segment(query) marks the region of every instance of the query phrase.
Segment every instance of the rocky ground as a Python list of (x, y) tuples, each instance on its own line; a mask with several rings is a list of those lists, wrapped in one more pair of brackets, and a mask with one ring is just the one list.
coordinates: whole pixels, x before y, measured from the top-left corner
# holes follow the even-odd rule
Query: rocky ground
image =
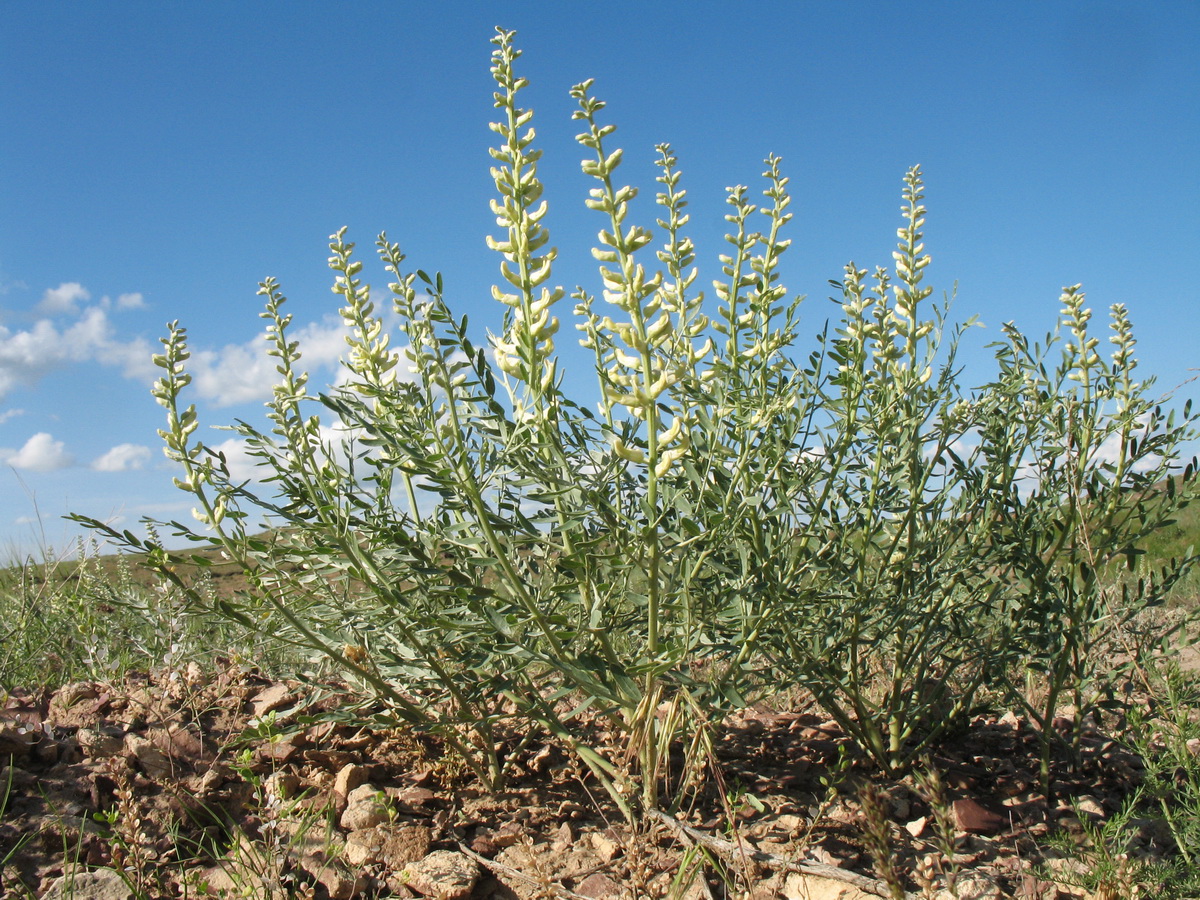
[[(511, 785), (501, 794), (486, 794), (431, 741), (396, 729), (371, 729), (329, 717), (341, 703), (336, 693), (319, 699), (302, 684), (272, 683), (235, 667), (211, 677), (193, 665), (185, 672), (130, 676), (121, 684), (77, 683), (45, 696), (19, 692), (7, 697), (0, 720), (0, 896), (65, 898), (188, 897), (356, 897), (519, 898), (742, 897), (824, 900), (887, 896), (871, 849), (883, 845), (912, 897), (948, 898), (946, 879), (956, 872), (959, 900), (1007, 897), (1048, 900), (1085, 896), (1069, 884), (1077, 859), (1057, 859), (1045, 840), (1051, 828), (1084, 829), (1078, 817), (1100, 821), (1114, 814), (1138, 779), (1140, 759), (1096, 729), (1086, 732), (1084, 768), (1055, 772), (1056, 803), (1047, 804), (1038, 791), (1036, 732), (1017, 715), (979, 718), (966, 733), (940, 748), (932, 761), (941, 778), (941, 800), (930, 804), (931, 788), (910, 779), (854, 791), (826, 792), (823, 784), (850, 746), (838, 727), (798, 701), (789, 708), (756, 708), (725, 724), (715, 751), (713, 787), (684, 809), (630, 829), (578, 767), (552, 744), (525, 747)], [(1133, 854), (1166, 854), (1170, 836), (1148, 819), (1134, 824)]]

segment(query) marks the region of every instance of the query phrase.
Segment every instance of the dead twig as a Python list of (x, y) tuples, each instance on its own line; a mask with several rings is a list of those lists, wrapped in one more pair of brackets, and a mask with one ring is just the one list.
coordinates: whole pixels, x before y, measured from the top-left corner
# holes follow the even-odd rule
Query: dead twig
[[(748, 854), (749, 858), (771, 869), (821, 877), (846, 883), (864, 892), (889, 899), (893, 896), (887, 885), (875, 879), (822, 863), (799, 862), (761, 851), (755, 850)], [(672, 816), (660, 810), (650, 810), (649, 815), (662, 823), (676, 835), (683, 836), (725, 857), (732, 857), (747, 852), (733, 842), (713, 836), (680, 822)], [(905, 894), (906, 900), (917, 900), (917, 895)]]

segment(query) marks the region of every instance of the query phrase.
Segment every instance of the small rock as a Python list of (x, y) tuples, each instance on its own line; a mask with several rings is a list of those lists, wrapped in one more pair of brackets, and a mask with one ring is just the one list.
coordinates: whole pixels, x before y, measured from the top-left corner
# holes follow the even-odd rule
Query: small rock
[(547, 744), (542, 747), (527, 763), (527, 767), (531, 773), (538, 774), (544, 774), (549, 767), (553, 754), (553, 749), (551, 745)]
[(340, 819), (341, 827), (349, 831), (355, 831), (371, 828), (389, 821), (387, 795), (369, 784), (364, 784), (351, 791), (347, 799), (347, 806)]
[(605, 898), (620, 897), (622, 888), (620, 884), (604, 873), (594, 873), (582, 881), (575, 890), (576, 894), (598, 900)]
[(1022, 900), (1053, 900), (1059, 896), (1058, 890), (1054, 884), (1043, 880), (1032, 874), (1027, 873), (1022, 877), (1021, 886), (1017, 895)]
[(1061, 734), (1066, 734), (1072, 731), (1075, 727), (1075, 721), (1072, 715), (1061, 715), (1053, 718), (1051, 722), (1051, 729)]
[(383, 852), (382, 862), (392, 870), (398, 871), (410, 864), (418, 861), (428, 855), (433, 835), (432, 829), (425, 825), (379, 826), (386, 836)]
[(552, 841), (551, 848), (556, 852), (563, 852), (573, 845), (575, 838), (569, 823), (563, 822), (552, 836)]
[(196, 786), (196, 793), (201, 797), (205, 797), (219, 789), (232, 778), (232, 773), (225, 765), (214, 765), (199, 776)]
[(350, 832), (347, 836), (345, 844), (344, 858), (348, 865), (354, 868), (359, 868), (377, 863), (382, 861), (386, 837), (378, 826)]
[(223, 865), (215, 865), (200, 870), (197, 879), (197, 883), (207, 896), (236, 896), (238, 889), (238, 884)]
[(253, 717), (260, 718), (293, 702), (295, 698), (285, 683), (275, 683), (267, 687), (250, 699)]
[(192, 661), (188, 663), (185, 672), (185, 680), (188, 685), (195, 686), (202, 684), (205, 680), (204, 672), (197, 662)]
[(396, 792), (396, 799), (400, 804), (413, 810), (421, 810), (425, 805), (437, 800), (437, 794), (433, 791), (423, 787), (406, 787)]
[(105, 758), (117, 755), (123, 747), (123, 732), (117, 728), (108, 726), (96, 728), (80, 728), (77, 733), (76, 738), (85, 755), (90, 758)]
[(1019, 730), (1023, 728), (1025, 723), (1022, 717), (1018, 716), (1013, 710), (1008, 710), (998, 719), (998, 724), (1004, 725), (1014, 729)]
[(65, 685), (58, 690), (51, 702), (65, 708), (71, 707), (84, 700), (95, 699), (100, 696), (100, 687), (92, 682), (77, 682)]
[(1069, 884), (1075, 882), (1089, 874), (1089, 867), (1080, 860), (1072, 858), (1049, 858), (1044, 860), (1044, 864), (1056, 882)]
[(1103, 819), (1106, 814), (1104, 808), (1096, 798), (1086, 795), (1077, 799), (1075, 806), (1079, 812), (1095, 819)]
[(305, 749), (302, 754), (304, 759), (309, 762), (322, 767), (330, 771), (337, 771), (350, 764), (357, 762), (361, 758), (358, 754), (342, 750)]
[(155, 745), (172, 759), (178, 761), (185, 761), (194, 765), (212, 756), (205, 751), (203, 737), (188, 728), (174, 725), (167, 728), (153, 729), (146, 735)]
[(592, 846), (600, 860), (605, 863), (610, 862), (621, 852), (620, 844), (607, 832), (595, 832), (590, 835)]
[(961, 831), (972, 834), (995, 834), (1008, 828), (1009, 822), (1007, 818), (982, 806), (976, 801), (970, 798), (964, 798), (953, 801), (952, 805), (956, 826)]
[(781, 894), (786, 900), (877, 900), (877, 898), (841, 881), (817, 876), (805, 875), (793, 872), (788, 874), (783, 886)]
[(294, 740), (285, 738), (266, 742), (257, 748), (257, 754), (260, 759), (279, 765), (287, 764), (296, 756), (298, 749)]
[(924, 832), (927, 822), (927, 817), (923, 816), (915, 820), (909, 822), (905, 824), (905, 828), (911, 836), (915, 838), (920, 836)]
[(831, 866), (837, 868), (848, 864), (850, 860), (837, 858), (827, 849), (820, 845), (811, 846), (806, 855), (808, 860), (816, 863)]
[(806, 820), (801, 816), (792, 813), (780, 814), (776, 819), (775, 823), (778, 827), (789, 833), (794, 834), (801, 831), (806, 826)]
[(72, 875), (64, 875), (52, 882), (47, 890), (42, 895), (43, 900), (112, 900), (132, 900), (134, 893), (119, 873), (111, 868), (101, 868), (91, 871), (76, 872)]
[(444, 900), (468, 900), (480, 875), (479, 865), (459, 852), (440, 850), (431, 853), (418, 862), (408, 865), (401, 874), (407, 885), (424, 896)]
[(344, 871), (320, 853), (303, 855), (299, 865), (324, 887), (330, 900), (350, 900), (367, 890), (371, 880), (365, 875), (353, 875)]
[(171, 776), (173, 772), (173, 766), (170, 758), (149, 739), (139, 734), (129, 733), (124, 738), (125, 753), (131, 760), (135, 759), (141, 766), (144, 772), (152, 778), (162, 778)]
[(342, 767), (338, 772), (334, 782), (333, 792), (343, 797), (349, 797), (351, 791), (360, 786), (367, 780), (367, 769), (363, 766), (351, 763)]
[(301, 779), (293, 773), (280, 771), (272, 773), (263, 784), (266, 796), (276, 801), (285, 801), (294, 797), (301, 786)]
[(1190, 754), (1194, 756), (1200, 756), (1200, 738), (1192, 738), (1187, 740), (1185, 745)]
[(432, 839), (432, 831), (428, 826), (383, 824), (349, 833), (346, 839), (345, 860), (354, 868), (375, 864), (383, 864), (388, 870), (399, 871), (411, 864), (419, 861), (428, 855)]

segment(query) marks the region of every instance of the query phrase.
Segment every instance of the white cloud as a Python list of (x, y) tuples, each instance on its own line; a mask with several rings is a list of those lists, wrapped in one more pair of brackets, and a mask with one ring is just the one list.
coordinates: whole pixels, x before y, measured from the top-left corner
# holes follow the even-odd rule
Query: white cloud
[(47, 472), (65, 468), (74, 464), (74, 459), (65, 449), (64, 442), (54, 440), (50, 433), (40, 432), (31, 437), (21, 449), (15, 451), (7, 448), (0, 448), (0, 462), (17, 469), (23, 469), (38, 472)]
[(94, 361), (120, 368), (125, 376), (146, 381), (152, 380), (156, 371), (151, 361), (153, 350), (145, 340), (138, 338), (127, 341), (118, 340), (104, 309), (93, 307), (84, 311), (76, 322), (61, 330), (48, 319), (41, 319), (27, 330), (12, 331), (0, 324), (0, 400), (17, 386), (34, 384), (51, 371), (72, 363)]
[[(201, 397), (220, 407), (269, 399), (279, 378), (276, 358), (267, 355), (266, 336), (264, 332), (252, 341), (242, 344), (230, 344), (218, 350), (193, 350), (188, 370), (193, 378), (193, 384)], [(289, 339), (299, 341), (301, 356), (300, 368), (308, 371), (335, 367), (346, 347), (345, 337), (348, 332), (340, 318), (326, 317), (323, 321), (312, 323), (289, 333)]]
[(91, 468), (97, 471), (106, 472), (117, 472), (141, 469), (151, 455), (150, 449), (144, 446), (126, 443), (115, 446), (92, 462)]
[[(47, 315), (23, 330), (13, 330), (0, 324), (0, 401), (18, 386), (32, 386), (51, 372), (76, 364), (94, 362), (119, 369), (124, 376), (150, 384), (161, 372), (151, 363), (158, 346), (141, 338), (119, 339), (109, 316), (114, 310), (133, 309), (145, 305), (141, 293), (120, 294), (115, 302), (106, 296), (82, 309), (76, 302), (89, 299), (91, 293), (75, 282), (47, 291), (39, 308), (45, 312), (74, 314), (74, 321), (57, 323)], [(192, 346), (188, 370), (196, 396), (218, 407), (268, 400), (278, 379), (277, 360), (267, 354), (266, 333), (260, 333), (253, 341), (211, 349)], [(299, 342), (302, 357), (300, 367), (311, 374), (323, 370), (333, 376), (346, 349), (347, 328), (339, 316), (331, 315), (291, 330), (288, 338)], [(345, 372), (338, 371), (334, 378), (341, 378)]]
[(0, 412), (0, 425), (1, 425), (14, 418), (26, 414), (24, 409), (13, 408)]
[(77, 303), (81, 300), (85, 301), (91, 299), (91, 294), (78, 282), (61, 283), (57, 288), (46, 290), (41, 301), (38, 305), (38, 310), (45, 313), (54, 314), (74, 313), (78, 311)]

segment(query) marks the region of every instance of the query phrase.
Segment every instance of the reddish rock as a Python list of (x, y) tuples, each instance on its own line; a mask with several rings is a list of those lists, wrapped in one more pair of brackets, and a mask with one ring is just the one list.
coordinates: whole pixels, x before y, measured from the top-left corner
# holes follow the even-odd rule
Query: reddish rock
[(420, 810), (427, 804), (435, 802), (438, 798), (436, 793), (426, 788), (418, 787), (408, 787), (399, 791), (394, 795), (397, 802), (411, 809)]
[(963, 798), (954, 801), (952, 805), (956, 826), (960, 831), (972, 834), (994, 834), (1008, 829), (1010, 824), (1008, 817), (988, 809), (971, 798)]
[(269, 761), (277, 765), (282, 765), (288, 763), (296, 756), (298, 749), (294, 742), (288, 739), (270, 741), (258, 748), (257, 753), (259, 758), (265, 761)]
[(294, 702), (295, 698), (286, 684), (276, 683), (265, 688), (250, 699), (253, 715), (260, 718), (273, 711), (277, 710)]

